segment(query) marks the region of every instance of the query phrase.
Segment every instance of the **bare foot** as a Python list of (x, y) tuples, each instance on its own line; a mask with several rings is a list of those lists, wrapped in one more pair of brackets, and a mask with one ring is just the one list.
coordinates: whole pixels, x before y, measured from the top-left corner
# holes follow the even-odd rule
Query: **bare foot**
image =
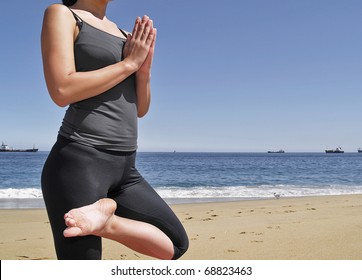
[(85, 206), (80, 208), (73, 209), (64, 215), (65, 223), (68, 227), (64, 230), (63, 235), (66, 237), (70, 237), (92, 235), (100, 236), (100, 235), (105, 229), (110, 219), (114, 216), (114, 212), (116, 208), (116, 204), (114, 200), (106, 198), (98, 201), (90, 205)]

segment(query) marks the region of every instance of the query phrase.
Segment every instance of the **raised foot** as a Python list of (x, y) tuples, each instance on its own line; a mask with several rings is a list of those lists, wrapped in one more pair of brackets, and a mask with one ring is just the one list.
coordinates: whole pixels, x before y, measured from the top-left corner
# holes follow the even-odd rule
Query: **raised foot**
[(98, 201), (90, 205), (85, 206), (80, 208), (73, 209), (64, 215), (65, 223), (67, 227), (62, 234), (66, 237), (71, 237), (91, 235), (101, 236), (102, 234), (110, 223), (110, 221), (113, 216), (116, 209), (116, 205), (115, 201), (111, 199), (105, 198)]

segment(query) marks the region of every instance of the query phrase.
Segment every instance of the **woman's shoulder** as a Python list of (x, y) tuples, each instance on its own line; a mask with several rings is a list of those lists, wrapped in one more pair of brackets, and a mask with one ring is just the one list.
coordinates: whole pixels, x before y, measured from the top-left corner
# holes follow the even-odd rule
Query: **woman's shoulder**
[(45, 11), (45, 16), (51, 17), (54, 18), (72, 18), (72, 15), (70, 9), (64, 5), (60, 4), (53, 4), (49, 6), (48, 6)]

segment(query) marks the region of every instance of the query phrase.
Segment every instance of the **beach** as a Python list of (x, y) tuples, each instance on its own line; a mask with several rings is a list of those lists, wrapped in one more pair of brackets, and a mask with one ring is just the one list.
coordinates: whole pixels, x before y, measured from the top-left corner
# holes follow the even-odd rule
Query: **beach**
[[(342, 195), (340, 196), (327, 196), (288, 198), (261, 200), (247, 200), (231, 202), (202, 203), (171, 205), (185, 227), (190, 239), (190, 247), (188, 251), (181, 259), (186, 260), (339, 260), (362, 260), (362, 195)], [(1, 233), (0, 246), (0, 256), (1, 260), (56, 259), (50, 227), (45, 209), (5, 209), (0, 211), (0, 229)], [(152, 259), (132, 251), (120, 244), (109, 240), (103, 240), (103, 260), (146, 260)]]

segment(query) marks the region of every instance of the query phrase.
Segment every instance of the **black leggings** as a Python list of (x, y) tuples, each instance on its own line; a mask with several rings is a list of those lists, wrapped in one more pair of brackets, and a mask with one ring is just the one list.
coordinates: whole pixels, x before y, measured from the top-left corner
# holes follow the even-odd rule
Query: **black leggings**
[(62, 233), (66, 227), (63, 217), (69, 210), (91, 204), (102, 198), (112, 198), (117, 204), (116, 215), (123, 217), (148, 223), (154, 225), (166, 234), (174, 244), (174, 259), (181, 257), (188, 248), (188, 237), (181, 223), (171, 209), (138, 172), (135, 166), (136, 152), (116, 152), (100, 150), (70, 141), (59, 135), (58, 139), (53, 147), (44, 166), (41, 181), (43, 194), (54, 238), (55, 247), (58, 259), (83, 259), (102, 259), (102, 249), (101, 238), (93, 235), (82, 237), (65, 238)]

